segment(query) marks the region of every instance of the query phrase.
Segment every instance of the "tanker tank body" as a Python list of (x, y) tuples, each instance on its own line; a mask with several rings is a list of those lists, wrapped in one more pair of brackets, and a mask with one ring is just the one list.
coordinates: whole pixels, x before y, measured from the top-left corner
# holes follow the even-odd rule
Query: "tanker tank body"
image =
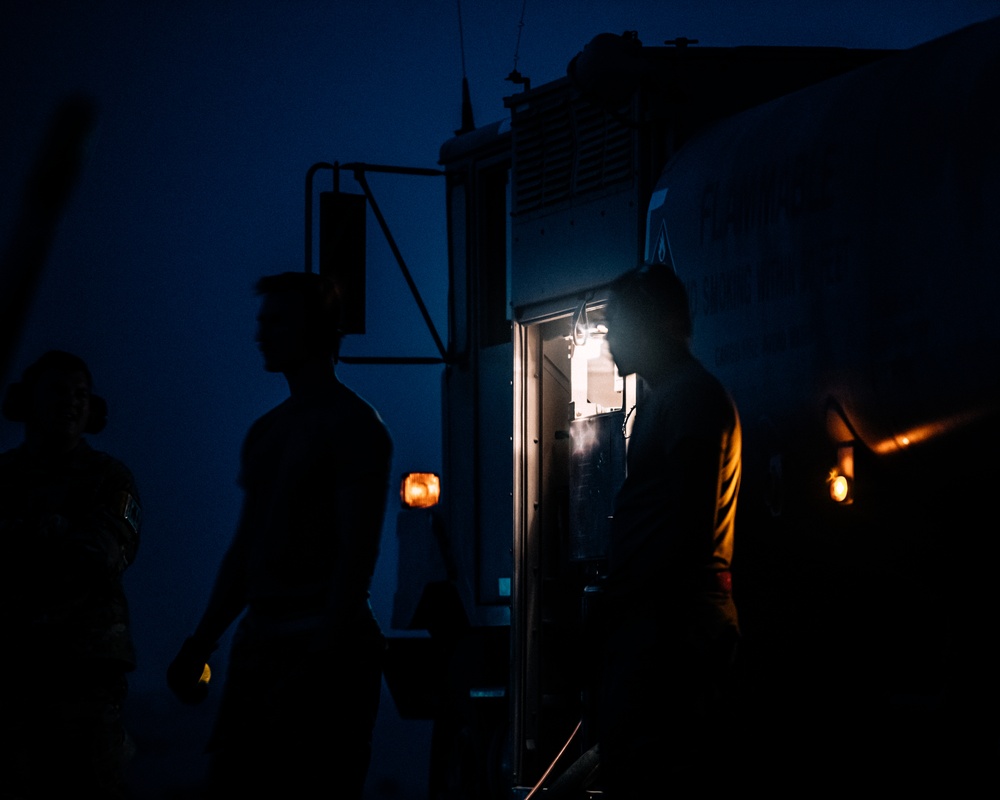
[[(796, 733), (770, 744), (785, 748), (789, 763), (815, 764), (824, 750), (925, 777), (931, 764), (952, 775), (971, 775), (997, 758), (997, 735), (991, 727), (998, 708), (990, 644), (998, 613), (994, 568), (999, 556), (993, 499), (1000, 402), (1000, 117), (1000, 18), (965, 29), (734, 116), (689, 141), (665, 168), (650, 201), (646, 230), (646, 260), (671, 265), (689, 288), (694, 314), (694, 351), (734, 394), (745, 428), (744, 472), (734, 569), (745, 642), (746, 720), (772, 716)], [(836, 478), (844, 494), (831, 498)]]

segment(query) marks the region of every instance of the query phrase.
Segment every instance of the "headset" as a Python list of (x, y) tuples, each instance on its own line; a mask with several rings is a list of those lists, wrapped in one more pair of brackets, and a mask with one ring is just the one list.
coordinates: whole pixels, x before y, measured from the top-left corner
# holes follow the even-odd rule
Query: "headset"
[[(54, 350), (46, 353), (24, 371), (21, 381), (10, 385), (7, 390), (0, 411), (5, 418), (14, 422), (26, 422), (30, 414), (31, 397), (35, 382), (44, 370), (55, 369), (70, 372), (83, 372), (87, 379), (88, 385), (92, 385), (92, 376), (85, 362), (79, 357), (64, 351)], [(97, 434), (106, 428), (108, 414), (107, 401), (102, 397), (91, 393), (89, 399), (89, 413), (84, 429), (84, 433)]]

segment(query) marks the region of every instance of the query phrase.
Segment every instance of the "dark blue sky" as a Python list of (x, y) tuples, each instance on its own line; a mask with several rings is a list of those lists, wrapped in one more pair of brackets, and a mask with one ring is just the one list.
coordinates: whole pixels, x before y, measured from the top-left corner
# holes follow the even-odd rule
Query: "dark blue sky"
[[(251, 284), (263, 273), (302, 268), (304, 175), (313, 162), (335, 160), (435, 167), (439, 145), (459, 126), (461, 67), (456, 1), (322, 0), (7, 0), (0, 15), (0, 243), (10, 237), (23, 181), (51, 112), (64, 94), (81, 89), (95, 98), (100, 115), (86, 166), (64, 215), (7, 380), (15, 376), (42, 351), (56, 346), (77, 352), (90, 362), (98, 391), (110, 400), (111, 422), (91, 443), (127, 461), (137, 476), (145, 507), (144, 543), (128, 580), (141, 663), (132, 683), (138, 689), (159, 688), (166, 663), (195, 623), (236, 520), (240, 498), (235, 479), (240, 441), (250, 422), (286, 394), (282, 378), (263, 373), (253, 341), (255, 302)], [(467, 65), (477, 123), (501, 119), (520, 31), (517, 68), (536, 85), (563, 75), (567, 63), (597, 32), (635, 30), (646, 44), (686, 35), (706, 45), (772, 44), (907, 47), (1000, 13), (998, 0), (796, 0), (529, 1), (519, 30), (523, 0), (466, 0), (462, 5)], [(438, 368), (340, 367), (341, 377), (381, 409), (396, 439), (396, 470), (439, 467)], [(443, 185), (438, 179), (373, 176), (372, 185), (440, 330), (444, 333), (445, 271)], [(346, 354), (433, 354), (433, 346), (373, 222), (369, 220), (369, 334), (346, 341)], [(395, 576), (394, 512), (390, 507), (373, 598), (376, 614), (388, 629)], [(0, 449), (17, 443), (21, 431), (6, 421), (0, 424)]]

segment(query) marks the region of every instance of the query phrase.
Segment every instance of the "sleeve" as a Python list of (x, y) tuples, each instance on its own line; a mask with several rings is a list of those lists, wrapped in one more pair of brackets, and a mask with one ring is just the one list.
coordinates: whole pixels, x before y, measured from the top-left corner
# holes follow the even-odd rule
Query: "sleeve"
[(685, 580), (711, 562), (715, 529), (720, 461), (723, 445), (721, 424), (715, 417), (712, 395), (698, 394), (696, 385), (670, 396), (668, 402), (644, 410), (652, 416), (642, 431), (642, 441), (633, 442), (634, 452), (630, 454), (629, 475), (618, 497), (612, 553), (615, 591), (630, 592), (639, 588), (656, 590), (667, 579), (674, 582)]
[(142, 511), (139, 496), (132, 473), (125, 465), (114, 460), (109, 460), (97, 485), (92, 507), (88, 508), (81, 517), (67, 519), (69, 544), (71, 549), (84, 555), (84, 560), (96, 570), (110, 577), (120, 576), (134, 560), (139, 549), (142, 518)]

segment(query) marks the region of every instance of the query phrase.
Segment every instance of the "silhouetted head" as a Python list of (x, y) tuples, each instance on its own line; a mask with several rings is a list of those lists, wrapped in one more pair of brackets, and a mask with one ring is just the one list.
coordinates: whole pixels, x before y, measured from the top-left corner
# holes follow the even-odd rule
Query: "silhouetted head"
[(261, 278), (256, 285), (256, 293), (263, 298), (258, 316), (257, 341), (268, 371), (288, 373), (306, 361), (336, 358), (342, 334), (340, 328), (340, 304), (337, 288), (331, 279), (315, 273), (301, 272), (286, 272)]
[(692, 323), (686, 290), (682, 282), (670, 268), (662, 265), (640, 267), (621, 276), (612, 283), (607, 316), (608, 333), (607, 337), (610, 349), (621, 374), (636, 372), (647, 378), (677, 352), (687, 352), (692, 329)]
[(9, 420), (24, 423), (27, 441), (49, 449), (69, 450), (77, 444), (84, 433), (98, 433), (105, 427), (107, 419), (107, 405), (103, 398), (92, 394), (92, 374), (83, 359), (66, 351), (54, 350), (44, 354), (24, 371), (20, 382), (9, 386), (3, 402), (2, 413)]

